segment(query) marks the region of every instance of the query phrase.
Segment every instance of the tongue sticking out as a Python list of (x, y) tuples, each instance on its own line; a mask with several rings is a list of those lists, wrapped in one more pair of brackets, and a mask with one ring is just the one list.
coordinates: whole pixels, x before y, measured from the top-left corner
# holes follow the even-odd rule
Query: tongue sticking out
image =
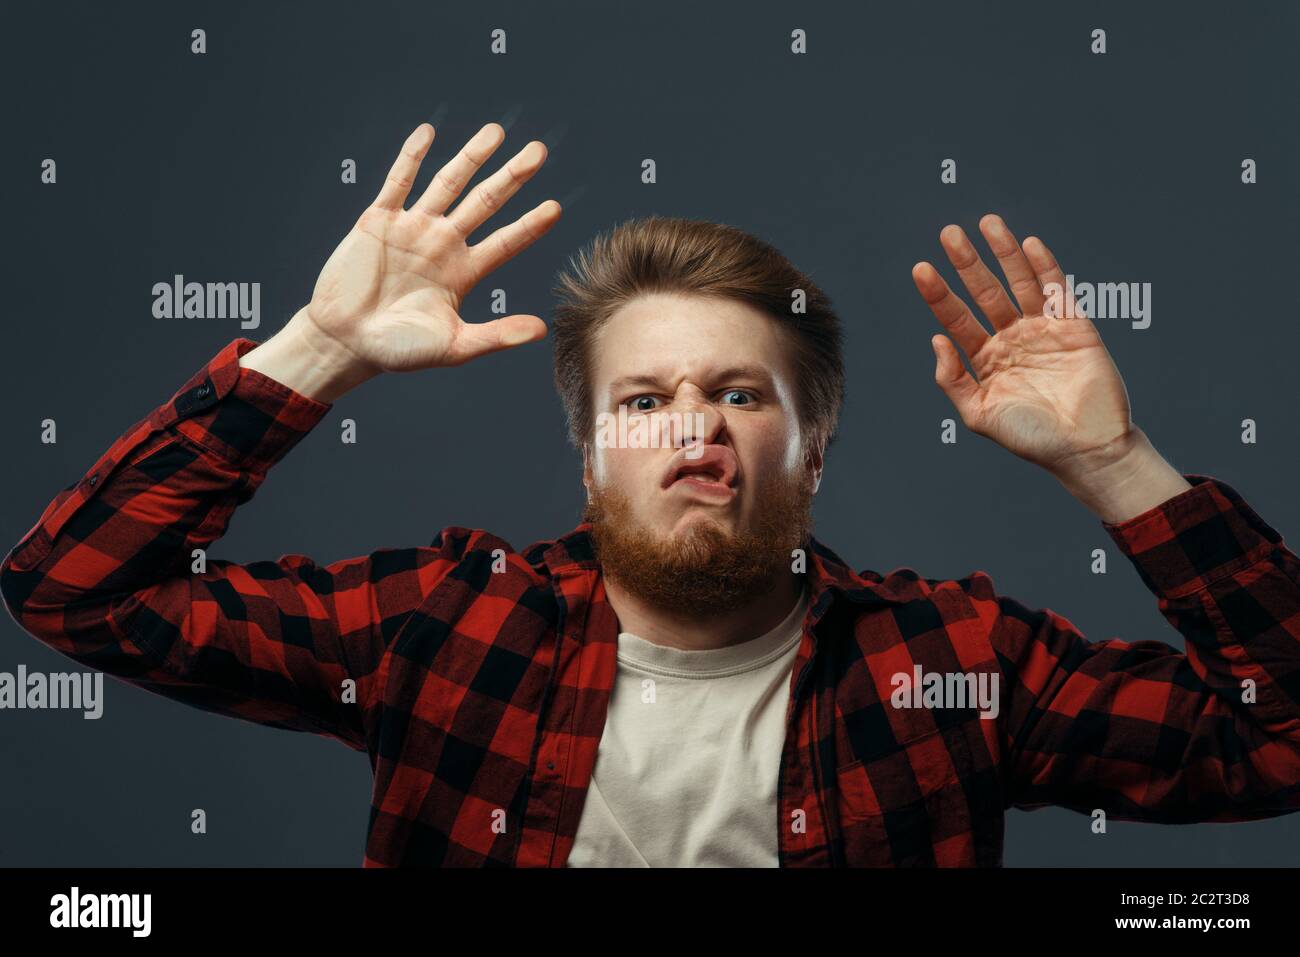
[(688, 478), (722, 484), (723, 476), (723, 470), (719, 467), (714, 466), (700, 467), (692, 467), (688, 466), (682, 468), (676, 475), (675, 481)]

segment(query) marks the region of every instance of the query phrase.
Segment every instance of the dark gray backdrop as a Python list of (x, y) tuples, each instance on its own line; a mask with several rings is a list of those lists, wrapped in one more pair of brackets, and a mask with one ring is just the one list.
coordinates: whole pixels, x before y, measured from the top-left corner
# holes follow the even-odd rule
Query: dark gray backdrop
[[(816, 507), (819, 535), (858, 568), (911, 566), (931, 578), (988, 570), (1001, 592), (1066, 615), (1089, 637), (1182, 641), (1093, 517), (1039, 470), (963, 430), (956, 447), (938, 443), (939, 420), (956, 414), (934, 383), (929, 336), (939, 330), (908, 276), (913, 262), (928, 257), (955, 283), (936, 240), (941, 226), (998, 210), (1020, 236), (1040, 234), (1078, 280), (1152, 282), (1152, 327), (1098, 322), (1127, 383), (1136, 420), (1177, 468), (1226, 479), (1283, 535), (1300, 535), (1294, 488), (1297, 211), (1296, 6), (1289, 4), (991, 4), (966, 1), (865, 8), (802, 3), (688, 4), (48, 4), (10, 9), (4, 34), (6, 231), (0, 543), (8, 551), (59, 489), (82, 476), (102, 450), (235, 336), (265, 340), (308, 298), (320, 267), (377, 189), (404, 136), (425, 119), (439, 132), (416, 189), (485, 121), (508, 127), (493, 169), (534, 137), (548, 142), (550, 161), (509, 205), (511, 218), (550, 196), (566, 206), (557, 228), (469, 296), (464, 317), (485, 319), (489, 288), (507, 288), (510, 310), (550, 315), (549, 285), (566, 258), (598, 230), (649, 212), (726, 221), (771, 240), (828, 291), (847, 325), (849, 386), (842, 427)], [(371, 778), (365, 756), (323, 739), (203, 714), (106, 678), (104, 718), (88, 722), (75, 712), (0, 711), (0, 865), (359, 865)], [(579, 457), (566, 446), (547, 341), (455, 369), (376, 379), (342, 400), (238, 514), (213, 556), (244, 562), (301, 551), (325, 563), (383, 546), (424, 545), (446, 524), (488, 527), (518, 546), (571, 529), (580, 510)], [(1086, 816), (1052, 809), (1008, 813), (1007, 865), (1295, 864), (1300, 816), (1238, 825), (1162, 826), (1111, 823), (1108, 836), (1092, 835)], [(263, 327), (245, 333), (235, 320), (154, 320), (150, 287), (177, 272), (193, 280), (262, 282)], [(0, 619), (0, 670), (64, 671), (70, 663)], [(1092, 548), (1109, 550), (1110, 574), (1089, 573)], [(341, 418), (358, 420), (358, 445), (338, 442)], [(209, 834), (189, 833), (191, 808), (208, 810)], [(489, 54), (489, 32), (507, 30), (508, 55)], [(58, 445), (39, 443), (39, 422), (57, 419)], [(808, 31), (808, 55), (789, 53), (791, 29)], [(357, 159), (359, 184), (339, 183), (342, 159)], [(58, 185), (38, 182), (45, 157), (58, 160)], [(1258, 421), (1259, 444), (1240, 443), (1241, 419)], [(956, 158), (959, 184), (940, 184), (939, 164)], [(1109, 53), (1088, 52), (1094, 27), (1107, 29)], [(208, 53), (189, 53), (192, 28), (207, 29)], [(658, 161), (658, 184), (639, 182), (643, 157)], [(1239, 182), (1244, 157), (1260, 164), (1256, 186)]]

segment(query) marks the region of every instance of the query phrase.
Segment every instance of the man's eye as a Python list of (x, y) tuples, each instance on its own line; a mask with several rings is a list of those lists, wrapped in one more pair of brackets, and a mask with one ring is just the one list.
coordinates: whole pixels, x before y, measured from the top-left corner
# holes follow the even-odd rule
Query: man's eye
[[(737, 405), (746, 404), (753, 399), (752, 395), (745, 390), (733, 389), (723, 393), (723, 398), (724, 404)], [(739, 396), (742, 402), (727, 401), (732, 396)]]
[(644, 405), (645, 402), (656, 403), (657, 399), (653, 396), (649, 395), (642, 395), (634, 398), (629, 405), (635, 411), (651, 411), (655, 406), (654, 404)]

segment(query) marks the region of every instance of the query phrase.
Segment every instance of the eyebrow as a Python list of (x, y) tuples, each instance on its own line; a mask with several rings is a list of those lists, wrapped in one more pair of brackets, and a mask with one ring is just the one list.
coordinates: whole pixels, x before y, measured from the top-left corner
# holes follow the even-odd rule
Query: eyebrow
[[(772, 382), (770, 373), (765, 367), (750, 365), (739, 365), (725, 368), (710, 377), (715, 381), (730, 381), (740, 379), (748, 379), (768, 384)], [(664, 381), (654, 374), (638, 374), (620, 377), (612, 382), (609, 388), (611, 395), (629, 387), (661, 388)]]

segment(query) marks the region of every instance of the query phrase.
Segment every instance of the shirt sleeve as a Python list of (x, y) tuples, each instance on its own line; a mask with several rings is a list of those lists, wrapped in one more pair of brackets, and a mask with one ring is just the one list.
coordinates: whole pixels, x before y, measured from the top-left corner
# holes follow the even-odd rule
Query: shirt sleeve
[(301, 554), (241, 565), (207, 556), (208, 549), (225, 531), (235, 509), (252, 498), (268, 473), (332, 408), (238, 363), (239, 357), (259, 344), (241, 337), (228, 344), (167, 401), (118, 438), (79, 481), (59, 492), (35, 525), (0, 565), (0, 589), (10, 613), (24, 630), (75, 661), (173, 699), (207, 710), (275, 727), (319, 733), (364, 750), (382, 697), (377, 676), (385, 649), (447, 565), (435, 548), (381, 549), (364, 556), (321, 566)]
[(1099, 808), (1115, 819), (1167, 823), (1242, 821), (1276, 816), (1300, 809), (1300, 560), (1231, 487), (1208, 476), (1184, 475), (1193, 487), (1123, 524), (1101, 523), (1157, 599), (1160, 612), (1185, 637), (1185, 655), (1161, 641), (1086, 640), (1069, 621), (1047, 609), (1036, 610), (995, 592), (986, 574), (974, 576), (980, 614), (993, 622), (992, 642), (1004, 676), (998, 730), (1003, 756), (1006, 805), (1029, 809), (1056, 804), (1088, 814)]

